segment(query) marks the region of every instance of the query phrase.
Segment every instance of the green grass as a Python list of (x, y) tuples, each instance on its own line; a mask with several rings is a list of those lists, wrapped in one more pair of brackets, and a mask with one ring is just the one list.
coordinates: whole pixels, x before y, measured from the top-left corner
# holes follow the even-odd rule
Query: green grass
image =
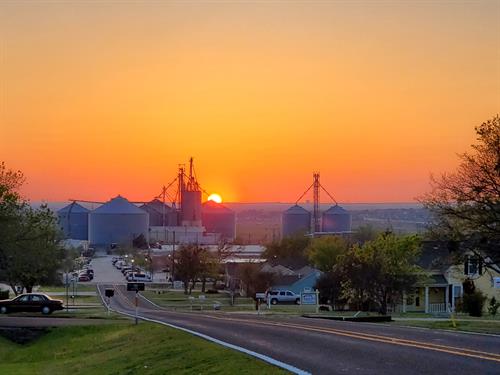
[[(47, 293), (48, 294), (51, 292), (66, 292), (66, 288), (63, 286), (41, 286), (36, 290), (39, 292)], [(77, 292), (96, 292), (96, 286), (92, 284), (77, 283)], [(70, 294), (72, 291), (72, 287), (69, 288)]]
[(53, 328), (48, 334), (29, 344), (22, 346), (0, 337), (0, 373), (4, 375), (55, 374), (139, 374), (284, 374), (284, 371), (248, 356), (219, 346), (183, 332), (155, 324), (141, 322), (138, 326), (127, 324), (69, 327)]
[(441, 329), (461, 331), (481, 333), (498, 334), (500, 335), (500, 322), (493, 320), (489, 321), (468, 319), (466, 320), (455, 320), (455, 325), (452, 320), (444, 319), (442, 320), (415, 320), (395, 321), (390, 324), (396, 325), (418, 327), (434, 329)]

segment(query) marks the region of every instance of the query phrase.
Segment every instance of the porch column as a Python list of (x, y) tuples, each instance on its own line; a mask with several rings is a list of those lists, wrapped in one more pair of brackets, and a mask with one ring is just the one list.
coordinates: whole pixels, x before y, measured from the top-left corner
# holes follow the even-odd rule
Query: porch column
[(451, 292), (452, 290), (451, 295), (452, 293), (451, 300), (451, 306), (452, 312), (455, 312), (455, 297), (454, 292), (455, 290), (454, 285), (451, 285)]
[(448, 311), (449, 295), (449, 285), (447, 285), (445, 289), (445, 311), (448, 312), (450, 311)]
[(427, 285), (425, 288), (425, 313), (428, 313), (429, 311), (429, 288)]

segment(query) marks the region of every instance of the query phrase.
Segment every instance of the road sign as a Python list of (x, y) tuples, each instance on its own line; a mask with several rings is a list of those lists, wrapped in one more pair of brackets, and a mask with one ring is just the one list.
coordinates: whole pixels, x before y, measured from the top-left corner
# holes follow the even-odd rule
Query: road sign
[(301, 304), (304, 305), (316, 305), (317, 303), (317, 301), (316, 296), (317, 298), (316, 292), (305, 292), (301, 293)]
[(114, 295), (114, 289), (110, 288), (106, 288), (108, 289), (105, 289), (105, 296), (108, 297), (113, 297)]
[(134, 291), (136, 292), (145, 290), (145, 285), (144, 283), (136, 282), (130, 282), (128, 283), (127, 284), (127, 291)]

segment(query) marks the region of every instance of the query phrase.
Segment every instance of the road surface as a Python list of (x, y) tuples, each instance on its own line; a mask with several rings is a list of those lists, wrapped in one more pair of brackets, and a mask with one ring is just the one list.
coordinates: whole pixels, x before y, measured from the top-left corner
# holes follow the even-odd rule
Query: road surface
[[(390, 326), (385, 324), (357, 323), (295, 317), (268, 317), (245, 314), (234, 314), (219, 312), (182, 313), (163, 310), (139, 297), (139, 315), (192, 330), (270, 357), (314, 374), (445, 374), (500, 374), (500, 336), (468, 334)], [(103, 284), (98, 286), (103, 295), (105, 287), (113, 287), (116, 295), (112, 298), (111, 307), (118, 311), (131, 314), (135, 312), (135, 292), (127, 292), (124, 285)]]

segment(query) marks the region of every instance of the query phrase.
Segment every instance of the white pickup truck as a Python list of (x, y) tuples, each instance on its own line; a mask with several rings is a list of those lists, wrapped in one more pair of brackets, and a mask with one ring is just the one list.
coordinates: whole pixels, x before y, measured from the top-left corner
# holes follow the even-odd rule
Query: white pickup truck
[(300, 304), (300, 295), (288, 290), (272, 290), (265, 293), (257, 293), (255, 298), (267, 302), (268, 298), (269, 298), (271, 304), (275, 305), (279, 303), (291, 303)]

